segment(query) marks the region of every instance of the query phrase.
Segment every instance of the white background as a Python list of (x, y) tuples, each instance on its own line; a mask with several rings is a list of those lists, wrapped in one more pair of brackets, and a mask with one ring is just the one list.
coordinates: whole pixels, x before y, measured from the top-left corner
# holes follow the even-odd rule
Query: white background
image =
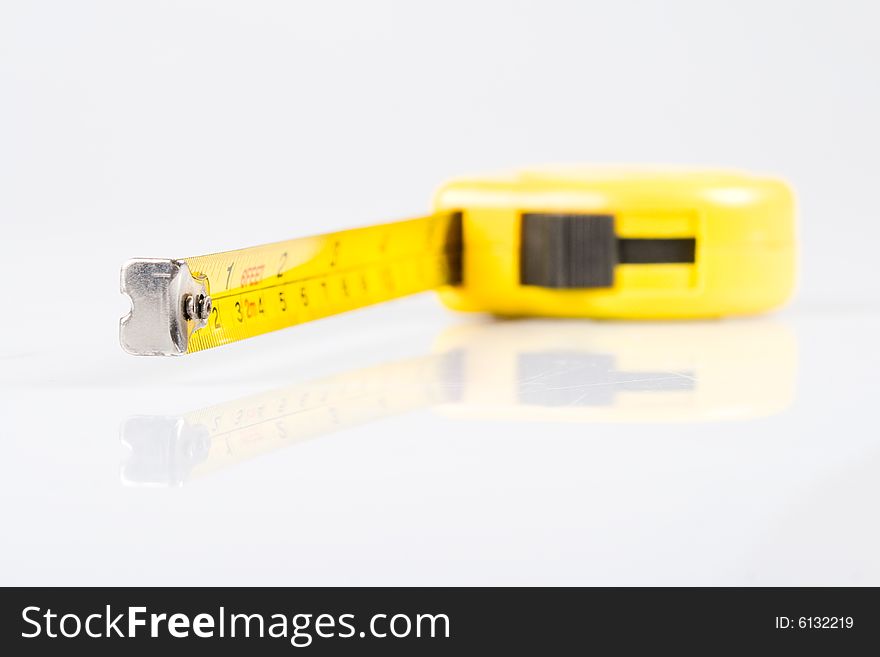
[[(879, 45), (875, 2), (794, 2), (21, 2), (0, 4), (0, 269), (4, 274), (0, 350), (1, 459), (0, 584), (880, 584), (879, 447), (876, 417), (878, 342)], [(437, 184), (450, 176), (549, 162), (658, 162), (728, 166), (779, 174), (793, 183), (799, 197), (802, 255), (799, 295), (790, 306), (766, 319), (662, 327), (580, 323), (500, 324), (453, 315), (428, 294), (183, 359), (135, 359), (118, 349), (117, 322), (128, 304), (118, 293), (118, 267), (131, 256), (182, 257), (423, 213)], [(196, 409), (290, 386), (331, 391), (351, 370), (377, 367), (387, 400), (424, 389), (425, 403), (223, 467), (177, 486), (145, 486), (132, 479), (123, 426), (131, 416), (178, 417)], [(517, 380), (498, 375), (500, 365), (454, 377), (403, 378), (393, 364), (438, 352), (461, 326), (476, 333), (462, 347), (477, 355), (489, 344), (501, 364), (533, 350), (534, 332), (557, 336), (553, 349), (597, 355), (588, 373), (570, 368), (566, 381), (583, 386), (588, 406), (564, 412), (571, 399), (545, 390), (553, 405), (539, 413), (516, 402)], [(432, 402), (437, 385), (479, 392), (492, 402), (475, 408)], [(626, 391), (618, 371), (673, 373), (641, 380), (641, 392)], [(672, 395), (682, 373), (696, 380)]]

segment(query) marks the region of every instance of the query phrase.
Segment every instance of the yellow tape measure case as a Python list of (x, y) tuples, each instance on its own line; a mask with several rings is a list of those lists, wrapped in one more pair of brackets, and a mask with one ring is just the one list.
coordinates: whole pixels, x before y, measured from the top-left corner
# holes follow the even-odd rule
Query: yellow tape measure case
[(612, 318), (690, 318), (757, 313), (780, 305), (793, 290), (796, 259), (794, 201), (790, 188), (780, 180), (730, 171), (658, 169), (557, 168), (531, 170), (514, 174), (458, 179), (445, 184), (435, 196), (435, 210), (462, 212), (464, 246), (462, 286), (445, 288), (441, 293), (444, 303), (458, 310), (491, 312), (496, 314)]

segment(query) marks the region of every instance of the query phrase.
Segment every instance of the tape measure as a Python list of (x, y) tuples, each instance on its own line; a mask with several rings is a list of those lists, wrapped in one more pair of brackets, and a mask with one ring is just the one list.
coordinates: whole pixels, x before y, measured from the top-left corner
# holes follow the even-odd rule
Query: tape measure
[(781, 304), (792, 293), (795, 266), (794, 201), (790, 188), (780, 180), (731, 171), (656, 169), (602, 169), (579, 167), (528, 170), (511, 174), (465, 178), (449, 182), (436, 194), (434, 215), (187, 259), (132, 259), (121, 267), (121, 291), (130, 297), (133, 310), (120, 321), (120, 342), (127, 352), (139, 355), (180, 355), (226, 344), (271, 331), (426, 290), (439, 290), (444, 303), (455, 309), (511, 316), (549, 316), (642, 319), (715, 317), (762, 312)]

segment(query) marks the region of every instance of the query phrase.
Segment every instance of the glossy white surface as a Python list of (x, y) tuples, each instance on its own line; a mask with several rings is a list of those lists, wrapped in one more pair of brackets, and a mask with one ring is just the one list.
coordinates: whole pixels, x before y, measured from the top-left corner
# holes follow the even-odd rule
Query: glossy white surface
[[(31, 383), (3, 388), (6, 454), (3, 470), (4, 583), (205, 584), (512, 584), (877, 584), (880, 580), (880, 532), (876, 514), (880, 444), (873, 420), (880, 318), (876, 313), (791, 312), (772, 318), (701, 324), (635, 325), (575, 322), (459, 322), (426, 297), (360, 313), (185, 360), (132, 361), (126, 357), (57, 368), (34, 355), (4, 362), (43, 370)], [(205, 437), (214, 416), (225, 413), (250, 428), (231, 437)], [(286, 389), (290, 410), (309, 409), (284, 426), (275, 407)], [(231, 404), (194, 419), (188, 412), (232, 400)]]
[[(4, 2), (0, 10), (0, 266), (5, 281), (0, 322), (0, 584), (880, 584), (880, 434), (876, 426), (880, 281), (877, 267), (880, 86), (872, 84), (880, 58), (875, 3), (693, 2), (543, 2), (156, 3)], [(552, 161), (661, 162), (731, 166), (785, 175), (799, 194), (803, 254), (799, 296), (785, 311), (759, 319), (669, 325), (572, 322), (498, 322), (448, 313), (428, 294), (180, 359), (135, 358), (120, 350), (116, 331), (127, 302), (118, 292), (118, 267), (131, 256), (180, 257), (419, 214), (442, 179), (463, 173)], [(249, 428), (211, 436), (216, 417)]]

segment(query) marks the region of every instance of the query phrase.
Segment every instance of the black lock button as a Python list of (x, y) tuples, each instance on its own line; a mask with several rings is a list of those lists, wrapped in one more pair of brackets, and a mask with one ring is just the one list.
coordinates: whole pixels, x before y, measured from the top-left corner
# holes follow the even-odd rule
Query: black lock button
[(602, 214), (529, 213), (522, 215), (520, 267), (520, 284), (557, 289), (611, 288), (614, 283), (614, 271), (617, 264), (695, 263), (696, 243), (695, 238), (630, 238), (620, 239), (615, 235), (614, 215)]

